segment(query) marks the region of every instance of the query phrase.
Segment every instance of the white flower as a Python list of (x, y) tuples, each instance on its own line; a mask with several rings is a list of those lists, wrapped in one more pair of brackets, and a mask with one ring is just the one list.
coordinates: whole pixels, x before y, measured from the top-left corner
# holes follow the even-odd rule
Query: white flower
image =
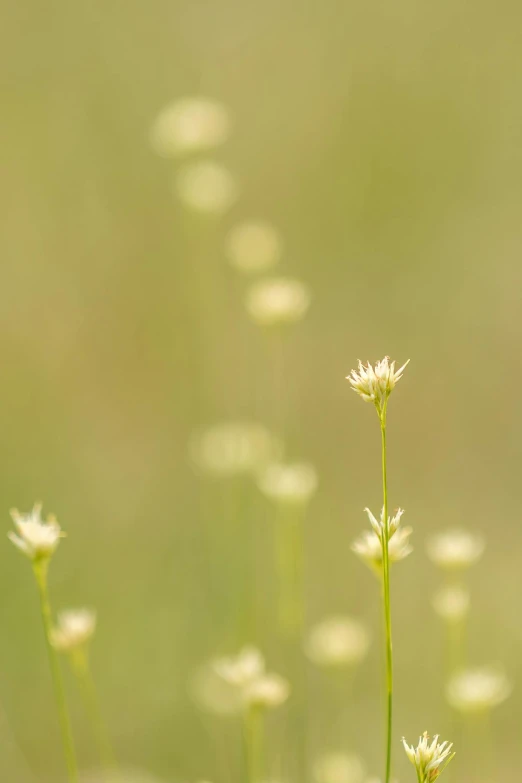
[(229, 233), (226, 243), (226, 251), (231, 264), (240, 271), (249, 274), (255, 274), (266, 270), (276, 265), (280, 259), (282, 246), (280, 235), (270, 223), (249, 221), (241, 223), (234, 226)]
[(249, 706), (268, 708), (274, 708), (284, 703), (288, 698), (290, 691), (290, 687), (288, 681), (277, 674), (267, 673), (255, 679), (246, 686), (243, 693), (246, 704)]
[(268, 278), (252, 285), (247, 293), (246, 302), (246, 308), (253, 320), (262, 326), (270, 326), (293, 323), (301, 319), (308, 310), (311, 298), (308, 287), (299, 280), (288, 278)]
[(455, 529), (440, 533), (432, 537), (427, 545), (427, 553), (434, 564), (443, 569), (452, 570), (465, 569), (478, 561), (484, 552), (485, 544), (483, 539), (479, 534), (459, 529)]
[(454, 709), (464, 713), (484, 712), (500, 704), (508, 698), (512, 691), (512, 686), (503, 671), (496, 667), (490, 666), (464, 670), (454, 675), (450, 680), (447, 686), (446, 693), (448, 701)]
[(216, 425), (201, 434), (192, 437), (190, 445), (190, 453), (195, 464), (204, 471), (217, 476), (227, 477), (255, 471), (272, 458), (280, 454), (281, 446), (277, 440), (266, 428), (259, 424), (251, 422), (229, 422)]
[(50, 557), (54, 552), (64, 534), (54, 516), (49, 515), (44, 523), (41, 518), (42, 504), (35, 504), (31, 512), (22, 515), (15, 509), (10, 512), (17, 532), (9, 532), (8, 537), (16, 547), (33, 561)]
[[(378, 521), (369, 508), (365, 508), (365, 511), (369, 519), (371, 525), (378, 537), (382, 540), (383, 533), (385, 528), (384, 513), (384, 506), (381, 511), (380, 519)], [(388, 516), (388, 535), (390, 539), (399, 527), (404, 510), (399, 508), (392, 518)]]
[(151, 143), (156, 152), (164, 157), (174, 157), (188, 153), (210, 149), (223, 143), (228, 137), (231, 125), (229, 115), (224, 105), (207, 98), (197, 97), (191, 97), (176, 101), (164, 108), (158, 116), (153, 126), (151, 134)]
[(395, 385), (400, 379), (405, 368), (409, 362), (409, 360), (396, 371), (395, 368), (395, 362), (390, 362), (389, 357), (385, 357), (373, 366), (369, 362), (364, 366), (360, 360), (358, 363), (358, 370), (352, 370), (349, 376), (347, 377), (352, 387), (364, 400), (373, 402), (376, 406), (379, 412), (381, 411)]
[(354, 754), (341, 752), (330, 752), (324, 754), (316, 760), (313, 769), (313, 775), (315, 783), (362, 783), (365, 776), (365, 768), (363, 763), (359, 757)]
[(459, 623), (467, 614), (469, 609), (470, 599), (469, 592), (462, 586), (457, 585), (453, 586), (444, 586), (439, 589), (433, 597), (432, 604), (437, 614), (445, 621), (451, 623)]
[(51, 642), (55, 649), (64, 652), (68, 652), (82, 646), (88, 642), (94, 634), (96, 627), (96, 612), (90, 609), (79, 609), (75, 610), (68, 610), (60, 612), (58, 616), (58, 621), (51, 634)]
[[(376, 519), (369, 509), (365, 509), (372, 527), (372, 531), (364, 531), (352, 545), (352, 550), (377, 573), (381, 574), (384, 542), (383, 538), (384, 526), (384, 509), (381, 513), (380, 521)], [(404, 510), (399, 509), (392, 518), (388, 517), (388, 557), (390, 564), (399, 561), (410, 555), (413, 549), (408, 539), (413, 530), (409, 527), (399, 527)]]
[(358, 664), (367, 654), (370, 642), (369, 635), (364, 625), (352, 618), (338, 616), (329, 618), (318, 624), (311, 630), (306, 641), (305, 648), (307, 655), (312, 662), (319, 666), (352, 666)]
[(455, 754), (452, 750), (453, 744), (446, 741), (442, 743), (438, 743), (438, 735), (436, 735), (430, 744), (428, 735), (426, 731), (419, 739), (418, 747), (409, 746), (404, 739), (402, 740), (405, 751), (409, 759), (416, 769), (419, 783), (433, 783), (439, 776), (453, 758)]
[(214, 664), (215, 671), (227, 682), (232, 685), (240, 687), (245, 687), (257, 680), (264, 674), (265, 666), (264, 658), (261, 652), (255, 647), (244, 647), (237, 656), (218, 659)]
[(206, 160), (184, 166), (176, 175), (174, 183), (174, 188), (181, 201), (189, 208), (202, 213), (221, 215), (228, 211), (238, 196), (238, 186), (232, 174), (224, 166), (214, 161)]
[(314, 467), (308, 463), (271, 463), (261, 473), (258, 480), (258, 487), (264, 495), (274, 501), (285, 504), (306, 504), (316, 491), (318, 484), (318, 478)]

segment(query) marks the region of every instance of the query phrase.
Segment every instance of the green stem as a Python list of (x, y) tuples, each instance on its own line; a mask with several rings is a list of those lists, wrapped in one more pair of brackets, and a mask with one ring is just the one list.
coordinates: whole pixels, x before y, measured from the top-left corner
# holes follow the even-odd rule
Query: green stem
[(72, 735), (70, 720), (65, 695), (60, 666), (56, 652), (51, 644), (52, 616), (49, 598), (47, 579), (48, 565), (48, 559), (42, 559), (33, 561), (33, 568), (39, 592), (42, 618), (44, 629), (44, 633), (53, 683), (65, 758), (70, 783), (78, 783), (78, 770)]
[(250, 706), (245, 714), (245, 743), (246, 755), (247, 775), (248, 783), (259, 783), (263, 776), (263, 712), (261, 708), (254, 706)]
[(391, 612), (390, 597), (389, 558), (388, 500), (387, 485), (386, 423), (387, 402), (385, 400), (380, 414), (382, 453), (383, 514), (384, 527), (383, 534), (383, 586), (386, 656), (386, 689), (387, 693), (386, 724), (386, 762), (384, 783), (389, 783), (391, 771), (392, 725), (393, 701), (393, 670), (392, 647)]
[(98, 748), (100, 759), (105, 770), (105, 778), (107, 783), (116, 780), (117, 765), (112, 746), (102, 713), (97, 690), (90, 666), (88, 652), (83, 646), (71, 652), (71, 665), (77, 679), (82, 699)]

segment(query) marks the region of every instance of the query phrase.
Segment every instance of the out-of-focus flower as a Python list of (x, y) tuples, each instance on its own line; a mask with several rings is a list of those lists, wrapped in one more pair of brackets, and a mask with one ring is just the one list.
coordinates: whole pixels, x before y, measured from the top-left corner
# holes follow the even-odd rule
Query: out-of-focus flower
[(260, 474), (258, 480), (258, 487), (264, 495), (277, 503), (301, 505), (307, 503), (316, 491), (318, 484), (318, 478), (314, 467), (308, 463), (271, 463)]
[(261, 326), (273, 326), (293, 323), (301, 319), (306, 313), (309, 307), (311, 298), (309, 289), (304, 283), (298, 280), (289, 278), (269, 278), (253, 284), (246, 294), (246, 309), (253, 320)]
[[(372, 526), (372, 531), (364, 531), (352, 545), (352, 550), (378, 574), (382, 573), (383, 550), (384, 542), (383, 538), (384, 526), (383, 511), (379, 522), (369, 510), (365, 509)], [(390, 563), (400, 561), (409, 555), (413, 550), (409, 540), (412, 531), (410, 527), (401, 527), (400, 522), (404, 511), (400, 508), (393, 517), (388, 519), (389, 534), (388, 543), (388, 558)]]
[(195, 465), (204, 472), (222, 477), (232, 476), (252, 472), (258, 470), (270, 460), (278, 456), (281, 450), (281, 444), (266, 428), (259, 424), (251, 422), (226, 422), (214, 426), (202, 433), (192, 436), (190, 443), (190, 454)]
[(58, 622), (52, 631), (50, 639), (54, 648), (62, 652), (69, 652), (86, 644), (93, 637), (96, 627), (96, 612), (90, 609), (83, 609), (67, 610), (59, 613), (58, 618)]
[(280, 236), (276, 230), (270, 223), (249, 221), (237, 224), (231, 230), (227, 238), (226, 247), (227, 255), (232, 265), (240, 271), (249, 274), (255, 274), (266, 270), (276, 265), (280, 258), (282, 248)]
[(7, 536), (19, 550), (33, 561), (43, 560), (51, 557), (59, 543), (60, 539), (64, 535), (55, 517), (49, 514), (45, 523), (41, 518), (42, 504), (35, 504), (31, 512), (21, 514), (15, 508), (10, 512), (17, 532), (10, 531)]
[(446, 693), (448, 701), (453, 708), (462, 713), (475, 713), (485, 712), (505, 701), (512, 692), (512, 685), (503, 671), (496, 667), (490, 666), (468, 669), (457, 673), (450, 680), (447, 686)]
[(174, 182), (174, 188), (176, 193), (185, 206), (198, 212), (220, 215), (228, 211), (238, 197), (238, 184), (228, 169), (216, 161), (207, 160), (186, 165), (177, 172)]
[(317, 759), (313, 768), (313, 776), (316, 783), (362, 783), (365, 777), (365, 766), (361, 759), (355, 754), (340, 752), (330, 752), (324, 754)]
[(372, 401), (380, 412), (396, 384), (400, 379), (405, 368), (409, 362), (409, 360), (397, 370), (395, 370), (395, 362), (390, 362), (389, 357), (385, 357), (374, 365), (368, 362), (365, 366), (360, 360), (358, 366), (358, 370), (352, 370), (347, 378), (354, 390), (366, 401)]
[(249, 706), (265, 708), (274, 708), (284, 703), (288, 698), (290, 691), (290, 687), (288, 681), (277, 674), (269, 673), (261, 676), (249, 683), (244, 690), (244, 699)]
[(191, 97), (178, 100), (165, 107), (159, 114), (153, 126), (151, 133), (151, 142), (154, 149), (159, 155), (167, 158), (180, 156), (188, 153), (208, 150), (221, 144), (228, 138), (231, 125), (229, 114), (224, 105), (208, 98), (198, 97)]
[(191, 679), (189, 687), (190, 693), (197, 706), (203, 711), (207, 713), (221, 716), (236, 715), (243, 709), (243, 700), (237, 686), (233, 685), (216, 672), (214, 663), (203, 666), (196, 671)]
[(404, 739), (402, 740), (405, 751), (410, 761), (415, 767), (417, 774), (419, 783), (433, 783), (439, 776), (453, 758), (455, 754), (452, 750), (453, 744), (446, 741), (442, 743), (438, 743), (438, 734), (431, 741), (426, 731), (419, 739), (418, 747), (409, 746)]
[(479, 560), (484, 552), (485, 544), (483, 539), (479, 534), (459, 529), (454, 529), (443, 532), (433, 536), (427, 543), (427, 554), (436, 566), (446, 570), (458, 570), (467, 568)]
[(358, 621), (349, 617), (338, 616), (326, 619), (312, 628), (306, 641), (305, 648), (307, 655), (312, 662), (319, 666), (353, 666), (359, 663), (367, 654), (370, 642), (369, 635), (364, 625)]
[(444, 586), (439, 589), (433, 597), (432, 604), (437, 614), (444, 620), (449, 623), (458, 623), (466, 616), (469, 610), (470, 600), (469, 592), (463, 586), (457, 585), (452, 586)]
[(215, 670), (224, 680), (232, 685), (240, 687), (245, 687), (257, 680), (264, 674), (265, 664), (264, 658), (261, 652), (255, 647), (244, 647), (237, 656), (218, 659), (214, 665)]

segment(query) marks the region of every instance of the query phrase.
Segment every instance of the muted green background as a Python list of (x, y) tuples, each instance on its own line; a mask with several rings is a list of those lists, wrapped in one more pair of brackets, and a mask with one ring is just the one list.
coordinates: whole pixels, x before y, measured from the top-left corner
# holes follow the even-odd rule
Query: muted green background
[[(414, 530), (415, 554), (393, 570), (397, 703), (395, 743), (400, 780), (411, 780), (398, 739), (450, 728), (442, 699), (442, 636), (428, 600), (439, 579), (423, 552), (428, 533), (458, 523), (487, 535), (487, 554), (471, 576), (470, 658), (477, 663), (501, 660), (515, 683), (514, 696), (494, 715), (499, 781), (520, 777), (522, 536), (520, 532), (521, 350), (522, 62), (519, 2), (351, 2), (103, 0), (41, 4), (4, 0), (1, 61), (3, 77), (0, 349), (2, 362), (0, 494), (7, 533), (11, 505), (25, 510), (40, 498), (68, 532), (51, 567), (54, 605), (96, 605), (101, 619), (92, 659), (119, 757), (168, 781), (230, 781), (215, 754), (216, 743), (233, 740), (234, 725), (200, 716), (186, 691), (189, 674), (208, 657), (237, 647), (234, 618), (236, 596), (245, 592), (245, 533), (226, 518), (220, 486), (205, 486), (190, 470), (186, 446), (192, 430), (221, 419), (255, 416), (270, 424), (271, 358), (241, 309), (242, 286), (223, 258), (223, 236), (236, 220), (261, 216), (279, 226), (287, 246), (282, 270), (307, 280), (314, 295), (309, 317), (296, 329), (284, 355), (290, 452), (317, 464), (321, 486), (307, 520), (309, 620), (340, 610), (367, 618), (379, 640), (379, 593), (372, 577), (350, 552), (350, 542), (365, 524), (362, 508), (379, 506), (378, 422), (343, 380), (356, 360), (389, 355), (412, 362), (390, 406), (390, 484), (392, 505), (402, 505)], [(0, 780), (12, 783), (60, 781), (62, 764), (35, 593), (29, 567), (5, 539), (0, 548)], [(149, 128), (160, 108), (176, 97), (201, 93), (225, 102), (234, 116), (234, 135), (217, 155), (241, 180), (241, 198), (223, 220), (206, 220), (186, 214), (170, 195), (174, 164), (155, 157), (148, 144)], [(346, 744), (364, 756), (373, 775), (381, 771), (380, 652), (375, 646), (353, 687), (353, 732)], [(245, 517), (245, 530), (260, 525), (257, 578), (258, 637), (276, 668), (279, 648), (270, 633), (273, 602), (269, 512), (249, 489), (258, 511)], [(73, 688), (70, 689), (80, 756), (85, 767), (97, 760)], [(325, 703), (310, 716), (321, 733), (329, 726)]]

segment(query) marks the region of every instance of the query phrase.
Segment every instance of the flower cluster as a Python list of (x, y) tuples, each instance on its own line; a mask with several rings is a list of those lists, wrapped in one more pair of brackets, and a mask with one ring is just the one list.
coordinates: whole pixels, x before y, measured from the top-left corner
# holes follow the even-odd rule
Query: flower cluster
[(395, 385), (400, 379), (409, 360), (397, 370), (395, 370), (395, 361), (390, 362), (389, 357), (385, 357), (373, 365), (368, 362), (365, 366), (360, 360), (357, 371), (353, 369), (347, 378), (353, 389), (366, 401), (373, 402), (380, 415)]
[(365, 510), (373, 530), (363, 532), (359, 538), (352, 544), (352, 550), (368, 565), (379, 574), (382, 572), (383, 554), (385, 543), (385, 524), (387, 528), (388, 548), (388, 558), (390, 563), (400, 561), (409, 555), (413, 550), (409, 540), (412, 531), (410, 527), (400, 527), (401, 518), (404, 512), (402, 509), (398, 509), (394, 516), (384, 521), (384, 508), (378, 521), (367, 507)]
[(402, 741), (406, 754), (411, 762), (415, 767), (417, 774), (419, 783), (433, 783), (439, 776), (453, 758), (455, 754), (452, 750), (453, 743), (445, 742), (439, 744), (438, 740), (440, 736), (436, 735), (431, 742), (426, 731), (420, 738), (417, 747), (409, 746), (403, 737)]
[(285, 702), (289, 696), (290, 688), (289, 683), (279, 675), (266, 672), (264, 657), (258, 649), (253, 647), (245, 647), (234, 657), (218, 659), (214, 665), (215, 670), (225, 681), (236, 688), (240, 694), (243, 705), (247, 708), (255, 707), (264, 708), (276, 707)]
[(45, 522), (41, 518), (42, 505), (39, 503), (34, 505), (32, 511), (23, 514), (14, 509), (10, 512), (17, 532), (9, 532), (8, 537), (17, 548), (34, 562), (50, 558), (56, 549), (60, 540), (64, 535), (55, 517), (50, 514)]

